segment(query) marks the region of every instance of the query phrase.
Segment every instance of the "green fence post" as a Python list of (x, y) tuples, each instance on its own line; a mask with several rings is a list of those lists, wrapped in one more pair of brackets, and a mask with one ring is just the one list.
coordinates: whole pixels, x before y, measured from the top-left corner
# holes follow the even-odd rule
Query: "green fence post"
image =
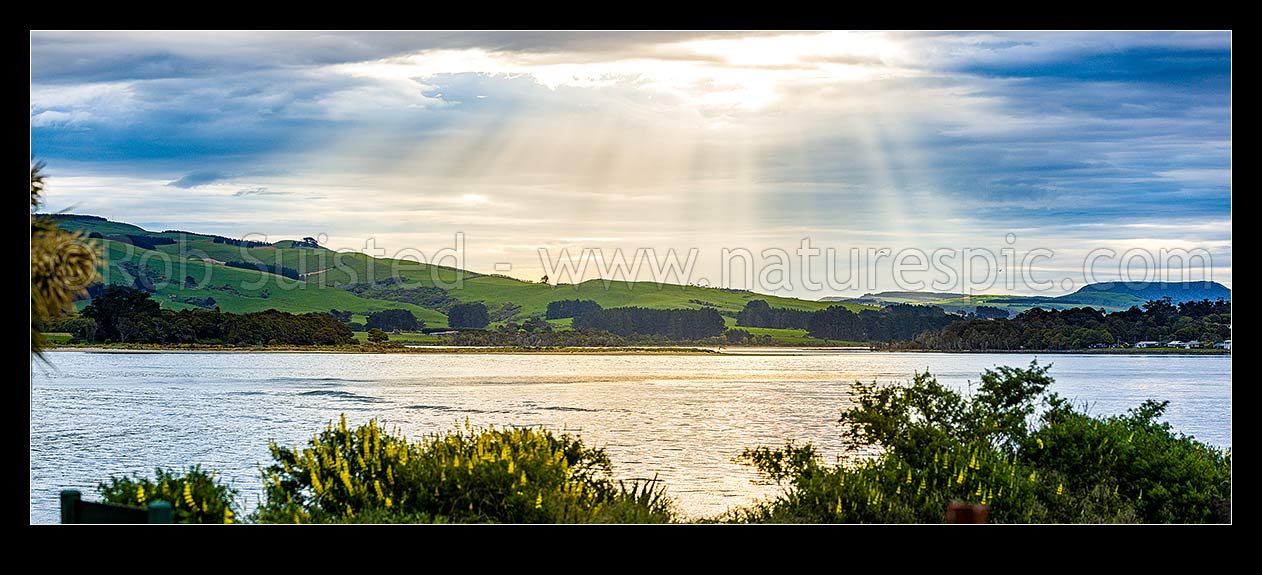
[(173, 509), (170, 503), (162, 501), (150, 503), (149, 506), (148, 523), (153, 524), (169, 524), (173, 523)]
[(81, 499), (81, 493), (77, 490), (62, 490), (60, 493), (60, 502), (61, 524), (74, 524), (78, 523), (78, 505)]

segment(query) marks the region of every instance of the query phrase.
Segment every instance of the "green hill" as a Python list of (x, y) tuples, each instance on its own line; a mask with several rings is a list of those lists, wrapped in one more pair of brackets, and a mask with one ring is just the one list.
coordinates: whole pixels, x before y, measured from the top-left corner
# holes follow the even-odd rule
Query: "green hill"
[(1204, 299), (1216, 300), (1220, 298), (1231, 301), (1231, 290), (1216, 282), (1146, 283), (1107, 282), (1087, 285), (1073, 293), (1060, 296), (1035, 296), (988, 294), (971, 295), (951, 293), (894, 291), (865, 294), (858, 298), (828, 297), (820, 301), (841, 302), (884, 306), (902, 303), (910, 303), (939, 306), (948, 312), (971, 312), (979, 305), (1002, 308), (1014, 315), (1031, 308), (1060, 309), (1083, 307), (1103, 308), (1107, 312), (1126, 310), (1132, 306), (1141, 306), (1149, 300), (1171, 297), (1175, 303)]
[[(356, 253), (342, 253), (294, 240), (247, 246), (231, 238), (186, 231), (155, 232), (94, 216), (60, 215), (59, 226), (92, 234), (105, 253), (106, 267), (103, 271), (107, 284), (142, 285), (167, 309), (180, 309), (217, 306), (225, 312), (243, 313), (272, 309), (293, 312), (344, 310), (362, 316), (385, 309), (409, 309), (430, 328), (447, 327), (446, 311), (457, 303), (480, 301), (487, 305), (494, 323), (544, 315), (549, 302), (567, 299), (592, 299), (605, 307), (694, 308), (711, 307), (729, 316), (741, 310), (749, 300), (764, 299), (772, 306), (812, 311), (839, 304), (763, 295), (747, 291), (637, 282), (593, 280), (573, 285), (548, 285), (403, 260), (376, 258)], [(277, 273), (227, 266), (234, 262), (264, 267)], [(875, 308), (867, 305), (846, 302), (845, 307), (855, 310)]]

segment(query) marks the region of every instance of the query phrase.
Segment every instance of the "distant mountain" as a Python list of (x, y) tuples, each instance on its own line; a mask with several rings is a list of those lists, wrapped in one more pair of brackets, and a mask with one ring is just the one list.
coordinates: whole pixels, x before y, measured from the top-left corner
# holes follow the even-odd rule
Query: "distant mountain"
[(1087, 285), (1073, 293), (1060, 296), (1037, 296), (984, 294), (972, 295), (944, 292), (921, 292), (891, 291), (865, 294), (857, 298), (834, 296), (822, 298), (820, 302), (830, 302), (884, 306), (905, 303), (938, 306), (949, 312), (965, 313), (974, 311), (978, 305), (1002, 308), (1014, 314), (1036, 307), (1046, 309), (1066, 309), (1076, 307), (1102, 308), (1108, 311), (1121, 311), (1133, 306), (1141, 306), (1148, 301), (1169, 296), (1175, 303), (1204, 299), (1215, 300), (1220, 298), (1230, 302), (1232, 290), (1216, 282), (1174, 282), (1150, 283), (1128, 282), (1105, 282)]
[(1214, 300), (1218, 299), (1231, 300), (1231, 290), (1218, 282), (1203, 281), (1201, 282), (1111, 282), (1090, 284), (1062, 298), (1087, 301), (1087, 299), (1102, 293), (1131, 295), (1146, 301), (1169, 297), (1176, 303), (1206, 299)]

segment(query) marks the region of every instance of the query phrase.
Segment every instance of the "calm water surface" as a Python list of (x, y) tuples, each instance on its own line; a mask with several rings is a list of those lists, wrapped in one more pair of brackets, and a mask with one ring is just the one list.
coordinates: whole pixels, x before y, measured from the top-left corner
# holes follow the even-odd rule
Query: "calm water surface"
[[(112, 474), (152, 473), (152, 467), (199, 463), (222, 472), (242, 491), (248, 511), (261, 493), (257, 464), (268, 462), (268, 439), (292, 446), (308, 439), (343, 412), (352, 424), (375, 417), (411, 436), (444, 430), (458, 422), (543, 427), (580, 433), (586, 443), (606, 447), (621, 478), (660, 476), (687, 516), (706, 517), (775, 493), (775, 487), (755, 484), (756, 474), (731, 460), (745, 447), (810, 441), (830, 459), (842, 450), (835, 422), (854, 380), (907, 381), (915, 370), (929, 368), (941, 381), (965, 389), (987, 366), (1028, 364), (1033, 355), (846, 353), (764, 356), (648, 356), (421, 354), (414, 355), (191, 353), (122, 354), (63, 352), (49, 354), (53, 366), (35, 365), (31, 393), (31, 522), (57, 522), (58, 490), (77, 487), (89, 495), (96, 483)], [(1171, 401), (1167, 419), (1180, 431), (1219, 447), (1231, 447), (1231, 373), (1229, 356), (1048, 355), (1057, 393), (1090, 404), (1093, 414), (1119, 413), (1147, 398)]]

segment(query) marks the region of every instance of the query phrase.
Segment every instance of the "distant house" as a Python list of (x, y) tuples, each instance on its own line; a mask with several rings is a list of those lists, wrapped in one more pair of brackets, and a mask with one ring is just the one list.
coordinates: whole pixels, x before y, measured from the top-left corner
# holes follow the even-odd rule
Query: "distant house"
[(1176, 348), (1180, 348), (1185, 346), (1185, 342), (1178, 340), (1173, 340), (1164, 344), (1163, 348), (1164, 347)]
[(1191, 340), (1193, 341), (1184, 342), (1179, 346), (1186, 349), (1198, 348), (1201, 347), (1201, 342), (1198, 340)]
[(1161, 342), (1153, 341), (1140, 341), (1135, 344), (1135, 348), (1146, 348), (1159, 347)]
[(1214, 345), (1215, 348), (1231, 350), (1231, 340), (1230, 339), (1220, 342)]

